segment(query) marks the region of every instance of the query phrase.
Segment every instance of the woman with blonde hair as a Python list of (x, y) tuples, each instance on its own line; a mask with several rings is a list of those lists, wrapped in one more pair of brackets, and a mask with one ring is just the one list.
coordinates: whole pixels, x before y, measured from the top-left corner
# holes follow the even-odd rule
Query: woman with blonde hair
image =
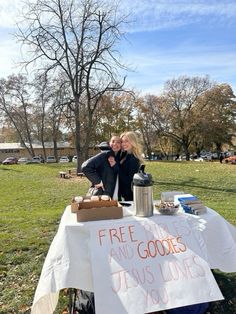
[(120, 200), (124, 199), (126, 201), (133, 201), (133, 196), (132, 183), (134, 174), (138, 172), (140, 165), (144, 163), (142, 155), (142, 149), (137, 136), (135, 132), (131, 131), (127, 131), (120, 135), (121, 141), (121, 146), (122, 152), (120, 160), (119, 171), (119, 198)]

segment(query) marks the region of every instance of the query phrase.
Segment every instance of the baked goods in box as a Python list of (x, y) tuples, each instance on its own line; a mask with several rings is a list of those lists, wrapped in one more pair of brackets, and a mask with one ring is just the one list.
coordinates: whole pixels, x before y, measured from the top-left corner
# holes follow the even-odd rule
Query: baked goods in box
[[(117, 200), (103, 200), (100, 197), (100, 201), (94, 201), (89, 197), (85, 197), (83, 202), (80, 202), (78, 211), (76, 213), (78, 222), (92, 221), (99, 220), (114, 219), (118, 219), (123, 217), (123, 211), (122, 207), (118, 202)], [(85, 201), (89, 199), (90, 200), (89, 202)]]
[(85, 199), (84, 201), (79, 204), (79, 209), (83, 209), (96, 208), (107, 207), (111, 207), (118, 206), (118, 201), (116, 200), (111, 200), (107, 201), (102, 200), (96, 201), (90, 200), (89, 202)]
[(79, 203), (83, 201), (83, 197), (81, 196), (75, 196), (74, 199), (77, 203)]
[(91, 196), (91, 201), (99, 201), (99, 196), (98, 195), (95, 195)]
[(101, 200), (105, 201), (109, 201), (110, 200), (110, 196), (106, 195), (102, 195), (101, 198)]

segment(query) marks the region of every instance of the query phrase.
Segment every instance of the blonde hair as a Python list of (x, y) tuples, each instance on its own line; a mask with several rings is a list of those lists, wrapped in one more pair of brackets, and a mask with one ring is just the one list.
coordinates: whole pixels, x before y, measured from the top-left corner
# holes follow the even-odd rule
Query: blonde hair
[(135, 157), (139, 160), (141, 164), (144, 163), (144, 160), (142, 156), (142, 147), (138, 140), (136, 133), (132, 131), (128, 131), (123, 133), (120, 135), (121, 141), (124, 136), (127, 137), (127, 138), (130, 143), (132, 147), (132, 152)]

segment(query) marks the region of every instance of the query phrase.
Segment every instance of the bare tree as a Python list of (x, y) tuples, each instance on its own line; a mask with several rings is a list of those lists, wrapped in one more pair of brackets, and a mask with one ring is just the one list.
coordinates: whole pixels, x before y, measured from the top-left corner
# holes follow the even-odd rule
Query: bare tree
[(62, 125), (64, 105), (66, 103), (68, 103), (68, 98), (70, 101), (71, 94), (68, 90), (66, 85), (63, 80), (63, 76), (59, 75), (53, 79), (44, 75), (37, 75), (34, 80), (33, 84), (35, 97), (35, 101), (36, 107), (34, 114), (34, 120), (37, 134), (37, 138), (41, 141), (44, 153), (44, 157), (46, 157), (45, 141), (53, 141), (54, 153), (56, 159), (58, 159), (57, 152), (57, 142), (61, 133), (60, 128)]
[(51, 99), (52, 103), (47, 114), (47, 118), (48, 126), (51, 130), (51, 136), (53, 141), (54, 151), (54, 155), (57, 161), (59, 156), (58, 157), (57, 143), (60, 137), (61, 137), (61, 133), (60, 129), (65, 127), (68, 124), (67, 121), (71, 121), (70, 116), (68, 120), (67, 110), (66, 111), (64, 110), (69, 108), (63, 105), (66, 104), (71, 101), (70, 100), (70, 96), (71, 94), (68, 87), (64, 82), (63, 77), (61, 77), (61, 76), (56, 79), (54, 79), (51, 85), (52, 92), (51, 93)]
[(38, 105), (36, 110), (37, 116), (37, 122), (39, 122), (38, 128), (38, 132), (39, 132), (38, 136), (42, 144), (44, 158), (46, 159), (45, 139), (45, 121), (47, 109), (48, 105), (49, 107), (50, 95), (50, 86), (48, 82), (47, 76), (41, 75), (37, 75), (34, 80), (33, 85), (35, 89), (35, 93), (36, 97), (35, 96), (35, 101)]
[(29, 91), (27, 88), (29, 88), (29, 84), (26, 77), (21, 75), (15, 76), (13, 75), (8, 77), (8, 79), (0, 79), (0, 109), (4, 114), (6, 118), (10, 125), (14, 127), (21, 143), (28, 151), (31, 156), (34, 156), (34, 151), (32, 143), (32, 120), (33, 106), (30, 100)]
[(146, 154), (147, 154), (150, 159), (151, 156), (153, 151), (156, 150), (159, 134), (153, 123), (153, 111), (152, 109), (157, 102), (158, 102), (158, 98), (157, 96), (148, 94), (143, 97), (141, 97), (137, 98), (135, 103), (136, 111), (136, 124), (142, 135), (144, 147), (145, 147)]
[(108, 91), (121, 90), (124, 84), (125, 80), (119, 81), (118, 69), (125, 67), (119, 62), (120, 56), (116, 49), (116, 45), (123, 36), (121, 29), (122, 25), (125, 21), (125, 17), (120, 16), (116, 6), (109, 6), (107, 1), (89, 0), (28, 0), (28, 4), (25, 8), (22, 25), (28, 25), (25, 27), (19, 25), (17, 37), (28, 49), (31, 54), (29, 59), (24, 62), (28, 66), (32, 63), (37, 70), (41, 69), (47, 72), (52, 71), (54, 73), (60, 70), (64, 73), (67, 81), (70, 85), (72, 97), (71, 102), (66, 103), (74, 114), (76, 142), (76, 149), (78, 157), (78, 170), (79, 170), (84, 154), (88, 149), (92, 131), (92, 126), (93, 116), (98, 103), (102, 96)]

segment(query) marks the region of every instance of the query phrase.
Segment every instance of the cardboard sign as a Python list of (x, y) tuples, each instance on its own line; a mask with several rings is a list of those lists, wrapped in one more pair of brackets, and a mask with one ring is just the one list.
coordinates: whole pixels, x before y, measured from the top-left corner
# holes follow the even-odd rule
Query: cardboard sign
[(112, 222), (99, 222), (91, 231), (91, 256), (94, 284), (96, 314), (110, 314), (112, 309), (113, 314), (127, 313), (132, 314), (140, 314), (199, 303), (224, 299), (205, 259), (204, 243), (200, 236), (188, 222), (187, 217), (173, 216), (164, 216), (156, 215), (148, 219)]

